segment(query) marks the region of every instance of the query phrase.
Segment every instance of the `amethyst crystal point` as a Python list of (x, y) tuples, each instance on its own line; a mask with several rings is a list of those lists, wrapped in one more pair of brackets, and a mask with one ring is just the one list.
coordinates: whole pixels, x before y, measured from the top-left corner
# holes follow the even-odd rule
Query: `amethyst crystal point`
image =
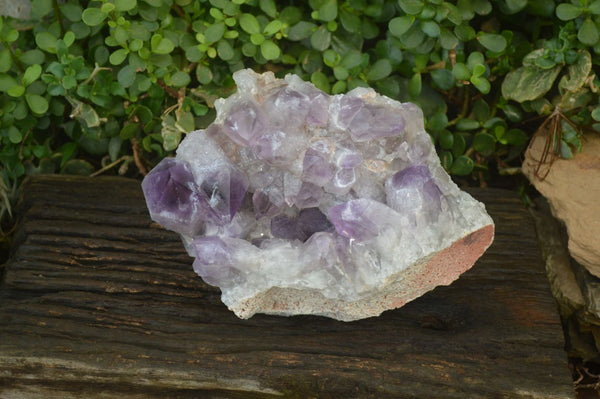
[(240, 317), (247, 318), (258, 312), (283, 315), (316, 314), (347, 321), (378, 315), (385, 310), (399, 307), (439, 285), (449, 284), (467, 270), (485, 250), (493, 238), (493, 223), (482, 205), (454, 184), (442, 167), (423, 123), (423, 114), (415, 104), (398, 102), (365, 88), (357, 88), (345, 95), (330, 96), (292, 74), (278, 80), (273, 73), (256, 74), (248, 69), (233, 73), (239, 91), (226, 99), (215, 100), (216, 119), (208, 128), (187, 134), (177, 150), (177, 158), (164, 160), (146, 177), (142, 185), (152, 219), (181, 234), (188, 253), (195, 257), (193, 268), (206, 282), (221, 287), (223, 302)]
[(377, 138), (383, 137), (400, 136), (404, 131), (404, 117), (400, 114), (386, 107), (366, 105), (359, 110), (353, 118), (349, 125), (349, 131), (352, 138), (358, 142), (362, 142)]
[(413, 165), (402, 170), (389, 177), (385, 184), (387, 201), (390, 207), (401, 213), (420, 213), (426, 215), (432, 220), (436, 220), (441, 210), (441, 206), (442, 194), (432, 177), (428, 167), (425, 165)]
[(202, 216), (205, 221), (220, 225), (230, 223), (243, 200), (248, 186), (248, 180), (244, 174), (235, 168), (222, 167), (222, 169), (213, 171), (204, 176), (200, 182), (200, 188)]
[(230, 139), (240, 145), (246, 146), (252, 144), (258, 136), (264, 132), (266, 125), (262, 111), (251, 101), (245, 101), (234, 105), (232, 111), (225, 119), (223, 126), (223, 133), (227, 135)]
[(142, 186), (148, 209), (152, 218), (166, 228), (173, 230), (179, 233), (192, 236), (202, 231), (204, 218), (201, 211), (203, 199), (194, 179), (190, 166), (187, 162), (171, 158), (165, 158), (145, 177)]
[(240, 273), (235, 268), (233, 256), (233, 249), (218, 237), (211, 236), (196, 238), (192, 244), (196, 254), (196, 258), (193, 264), (194, 271), (208, 283), (212, 285), (225, 287), (231, 286), (240, 280)]
[(388, 226), (398, 222), (398, 217), (393, 210), (380, 202), (365, 198), (354, 200), (332, 207), (329, 211), (329, 218), (340, 235), (359, 242), (369, 240), (379, 235), (382, 230)]

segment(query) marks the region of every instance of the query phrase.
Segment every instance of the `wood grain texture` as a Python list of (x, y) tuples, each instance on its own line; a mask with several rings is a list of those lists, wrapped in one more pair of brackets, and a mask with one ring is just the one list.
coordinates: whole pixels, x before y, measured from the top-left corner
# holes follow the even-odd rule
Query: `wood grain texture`
[(240, 320), (220, 302), (219, 290), (205, 284), (196, 276), (177, 236), (150, 222), (138, 181), (118, 178), (73, 178), (46, 176), (29, 180), (23, 188), (15, 250), (9, 262), (0, 291), (0, 398), (105, 397), (140, 398), (269, 398), (273, 397), (366, 398), (572, 398), (573, 394), (557, 308), (550, 293), (531, 218), (514, 193), (500, 190), (472, 190), (473, 195), (484, 202), (496, 224), (496, 241), (474, 267), (449, 287), (440, 287), (400, 309), (386, 312), (381, 317), (346, 323), (315, 316), (282, 317), (258, 315), (248, 320)]

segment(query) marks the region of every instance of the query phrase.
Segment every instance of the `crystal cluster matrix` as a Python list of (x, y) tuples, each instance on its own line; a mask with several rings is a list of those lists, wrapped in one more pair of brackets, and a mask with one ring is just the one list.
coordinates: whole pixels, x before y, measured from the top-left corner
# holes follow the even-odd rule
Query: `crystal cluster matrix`
[(240, 318), (248, 318), (258, 312), (278, 315), (317, 314), (347, 321), (378, 315), (385, 310), (399, 307), (439, 285), (448, 285), (473, 265), (493, 241), (494, 226), (483, 205), (457, 187), (441, 166), (430, 138), (424, 129), (422, 112), (415, 104), (398, 102), (365, 88), (357, 88), (344, 95), (330, 96), (292, 74), (278, 80), (271, 72), (260, 74), (242, 69), (233, 75), (239, 89), (235, 95), (215, 101), (217, 118), (207, 129), (190, 132), (181, 143), (174, 158), (166, 158), (145, 177), (142, 186), (151, 217), (163, 226), (180, 234), (188, 253), (195, 258), (193, 268), (207, 283), (220, 287), (223, 301)]

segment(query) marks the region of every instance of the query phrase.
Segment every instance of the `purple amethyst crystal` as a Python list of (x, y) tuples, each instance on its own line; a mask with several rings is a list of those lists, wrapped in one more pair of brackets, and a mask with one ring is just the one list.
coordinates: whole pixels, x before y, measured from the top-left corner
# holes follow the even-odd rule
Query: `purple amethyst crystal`
[(329, 218), (335, 227), (336, 231), (343, 236), (353, 240), (362, 241), (372, 239), (378, 235), (382, 226), (378, 225), (372, 216), (376, 213), (382, 210), (385, 205), (373, 200), (363, 199), (352, 200), (342, 204), (332, 207), (329, 211)]
[(299, 145), (298, 138), (293, 134), (281, 129), (271, 129), (256, 139), (254, 149), (258, 158), (265, 160), (274, 165), (286, 165), (293, 161), (298, 155), (301, 148)]
[(329, 109), (330, 99), (328, 95), (320, 90), (315, 89), (309, 94), (310, 100), (310, 109), (307, 118), (307, 124), (311, 125), (320, 126), (326, 126), (329, 119)]
[(356, 115), (362, 108), (365, 104), (363, 100), (357, 97), (345, 96), (340, 101), (340, 109), (338, 113), (338, 122), (345, 128), (349, 127), (353, 119)]
[[(181, 234), (187, 251), (196, 258), (192, 267), (208, 283), (220, 287), (222, 301), (240, 317), (247, 318), (258, 312), (280, 314), (316, 314), (348, 321), (377, 315), (387, 309), (398, 307), (440, 284), (447, 284), (468, 268), (492, 238), (491, 221), (480, 204), (457, 188), (443, 170), (423, 123), (423, 114), (417, 106), (381, 96), (371, 89), (359, 87), (344, 95), (329, 95), (294, 75), (278, 80), (273, 73), (256, 74), (248, 69), (233, 73), (239, 92), (215, 101), (216, 119), (207, 129), (188, 133), (178, 147), (176, 158), (165, 159), (147, 175), (142, 184), (152, 219)], [(468, 242), (468, 251), (463, 241), (470, 236), (481, 237)], [(447, 267), (445, 258), (452, 258), (453, 266)]]
[(254, 102), (248, 101), (243, 101), (236, 105), (229, 115), (225, 118), (222, 129), (223, 133), (236, 143), (243, 146), (247, 146), (253, 144), (256, 138), (260, 136), (264, 131), (267, 124), (263, 113)]
[(300, 189), (294, 201), (295, 205), (300, 209), (314, 207), (318, 206), (323, 195), (323, 189), (315, 184), (308, 182), (303, 182), (300, 187)]
[(385, 185), (387, 202), (391, 208), (401, 213), (420, 213), (426, 215), (433, 220), (437, 220), (437, 216), (441, 211), (441, 198), (442, 194), (432, 177), (429, 168), (425, 165), (412, 165), (393, 175), (387, 180)]
[(255, 218), (258, 220), (264, 217), (271, 217), (277, 215), (281, 210), (281, 206), (278, 206), (272, 202), (269, 196), (266, 192), (261, 190), (258, 190), (253, 193), (252, 200)]
[(378, 106), (364, 105), (356, 114), (349, 125), (349, 132), (354, 141), (361, 142), (368, 141), (372, 139), (387, 137), (398, 136), (403, 135), (405, 123), (404, 118), (401, 114), (386, 107)]
[(240, 281), (240, 272), (234, 268), (233, 250), (225, 241), (218, 237), (210, 236), (197, 238), (193, 241), (192, 245), (195, 251), (196, 257), (193, 263), (193, 269), (199, 275), (209, 284), (217, 286), (226, 287), (232, 286)]
[(248, 186), (248, 179), (244, 174), (235, 168), (231, 168), (226, 166), (221, 166), (219, 169), (204, 176), (200, 184), (200, 195), (203, 200), (201, 202), (202, 216), (205, 221), (218, 225), (223, 225), (229, 223), (232, 219), (237, 211), (243, 200)]
[(330, 155), (322, 151), (319, 151), (313, 148), (310, 148), (306, 151), (303, 162), (302, 180), (306, 182), (312, 183), (318, 186), (324, 186), (333, 176), (334, 171), (333, 166), (329, 161)]
[(145, 177), (142, 186), (148, 209), (152, 218), (166, 228), (173, 230), (179, 233), (192, 236), (202, 232), (204, 218), (202, 212), (204, 200), (198, 189), (189, 164), (184, 161), (173, 158), (165, 158)]
[(298, 91), (292, 89), (286, 86), (275, 93), (266, 99), (263, 106), (271, 117), (270, 123), (277, 127), (295, 127), (300, 126), (305, 123), (310, 107), (310, 98), (306, 95)]
[(301, 232), (306, 235), (307, 238), (311, 236), (317, 232), (329, 232), (333, 230), (333, 226), (328, 219), (326, 215), (321, 212), (320, 209), (315, 207), (316, 208), (309, 208), (301, 210), (298, 217), (298, 227)]
[(274, 237), (290, 240), (299, 240), (303, 242), (310, 238), (314, 233), (321, 232), (330, 232), (334, 228), (325, 215), (317, 208), (308, 208), (302, 210), (296, 217), (284, 215), (277, 215), (271, 219), (271, 231)]
[(347, 169), (354, 168), (362, 164), (363, 160), (361, 153), (356, 148), (352, 142), (346, 141), (337, 144), (334, 155), (335, 165), (340, 168)]

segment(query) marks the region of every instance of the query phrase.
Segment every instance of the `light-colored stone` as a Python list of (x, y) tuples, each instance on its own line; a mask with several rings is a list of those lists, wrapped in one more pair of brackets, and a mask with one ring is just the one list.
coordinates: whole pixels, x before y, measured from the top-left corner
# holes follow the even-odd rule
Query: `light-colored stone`
[(30, 19), (31, 7), (31, 2), (28, 0), (0, 0), (0, 15), (13, 17), (17, 19), (26, 20)]
[(567, 247), (567, 236), (560, 222), (551, 215), (550, 207), (547, 201), (543, 198), (538, 198), (535, 202), (535, 206), (530, 209), (535, 222), (537, 235), (543, 257), (545, 261), (545, 267), (552, 292), (559, 306), (559, 310), (562, 318), (566, 320), (578, 311), (584, 308), (586, 304), (581, 289), (571, 266), (571, 259)]
[(531, 144), (526, 153), (522, 171), (542, 195), (548, 199), (553, 215), (565, 223), (569, 237), (568, 247), (571, 255), (591, 273), (600, 277), (600, 135), (591, 134), (583, 137), (583, 148), (581, 153), (576, 153), (572, 160), (557, 159), (550, 165), (541, 165), (539, 176), (535, 173), (545, 147), (546, 137), (538, 136)]

